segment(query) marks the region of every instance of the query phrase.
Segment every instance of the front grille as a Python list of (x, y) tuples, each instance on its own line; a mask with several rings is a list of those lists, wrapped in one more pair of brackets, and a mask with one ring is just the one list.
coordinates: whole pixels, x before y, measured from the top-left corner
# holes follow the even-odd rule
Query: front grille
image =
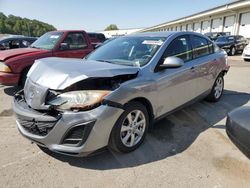
[(53, 128), (56, 123), (56, 122), (52, 121), (54, 122), (46, 122), (30, 121), (26, 120), (18, 119), (18, 121), (23, 128), (28, 132), (32, 134), (42, 136), (46, 136)]

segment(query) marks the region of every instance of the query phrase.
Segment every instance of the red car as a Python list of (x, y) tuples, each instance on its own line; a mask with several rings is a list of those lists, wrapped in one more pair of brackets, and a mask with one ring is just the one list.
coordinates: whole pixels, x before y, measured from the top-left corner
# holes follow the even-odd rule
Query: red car
[(1, 51), (0, 54), (0, 84), (5, 85), (24, 85), (26, 79), (26, 75), (28, 71), (36, 59), (48, 57), (55, 57), (78, 58), (83, 58), (92, 51), (93, 51), (93, 47), (88, 36), (85, 31), (80, 31), (74, 30), (68, 31), (55, 31), (49, 32), (45, 34), (39, 38), (28, 48), (16, 49)]

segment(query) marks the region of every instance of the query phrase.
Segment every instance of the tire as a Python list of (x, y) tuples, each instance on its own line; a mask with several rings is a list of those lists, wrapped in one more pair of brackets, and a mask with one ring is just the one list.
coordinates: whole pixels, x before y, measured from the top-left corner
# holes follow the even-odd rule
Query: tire
[(21, 75), (20, 86), (23, 87), (24, 87), (26, 81), (28, 70), (29, 72), (29, 68), (25, 68), (27, 69), (24, 69)]
[(230, 49), (229, 55), (232, 56), (234, 56), (236, 53), (236, 49), (233, 45)]
[[(125, 106), (125, 110), (121, 115), (114, 126), (111, 133), (109, 143), (109, 147), (113, 150), (122, 153), (127, 153), (132, 151), (138, 148), (143, 142), (145, 138), (149, 125), (149, 115), (147, 110), (145, 106), (138, 102), (130, 102)], [(138, 116), (137, 121), (134, 121), (136, 117), (136, 115)], [(122, 128), (123, 126), (123, 130), (122, 132)]]
[(216, 79), (212, 89), (210, 93), (207, 97), (206, 100), (210, 102), (218, 102), (222, 96), (224, 88), (224, 81), (223, 74), (220, 74)]

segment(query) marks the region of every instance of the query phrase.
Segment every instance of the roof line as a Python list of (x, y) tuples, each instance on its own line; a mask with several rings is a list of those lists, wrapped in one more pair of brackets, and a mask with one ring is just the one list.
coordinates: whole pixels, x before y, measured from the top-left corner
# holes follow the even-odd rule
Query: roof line
[(246, 0), (234, 0), (233, 2), (224, 4), (213, 8), (196, 13), (186, 16), (166, 22), (159, 24), (146, 28), (140, 31), (145, 31), (155, 28), (163, 26), (171, 23), (180, 21), (191, 17), (198, 16), (200, 14), (208, 13), (214, 10), (224, 8), (229, 8), (227, 7), (238, 3), (249, 2), (250, 5), (250, 1)]

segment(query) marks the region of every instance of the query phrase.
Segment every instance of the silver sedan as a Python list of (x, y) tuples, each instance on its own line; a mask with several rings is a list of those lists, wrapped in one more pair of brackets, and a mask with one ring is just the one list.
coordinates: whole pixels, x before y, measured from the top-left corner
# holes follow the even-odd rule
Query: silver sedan
[(65, 155), (82, 156), (90, 154), (107, 146), (112, 149), (119, 152), (131, 152), (140, 146), (145, 138), (149, 125), (176, 110), (198, 100), (206, 98), (207, 101), (216, 102), (221, 98), (224, 86), (224, 75), (228, 72), (227, 56), (225, 52), (217, 47), (212, 41), (200, 34), (189, 32), (158, 32), (156, 33), (140, 33), (117, 38), (102, 46), (90, 54), (84, 59), (48, 58), (37, 60), (28, 73), (24, 90), (15, 95), (13, 108), (16, 114), (18, 128), (22, 135), (41, 146)]

